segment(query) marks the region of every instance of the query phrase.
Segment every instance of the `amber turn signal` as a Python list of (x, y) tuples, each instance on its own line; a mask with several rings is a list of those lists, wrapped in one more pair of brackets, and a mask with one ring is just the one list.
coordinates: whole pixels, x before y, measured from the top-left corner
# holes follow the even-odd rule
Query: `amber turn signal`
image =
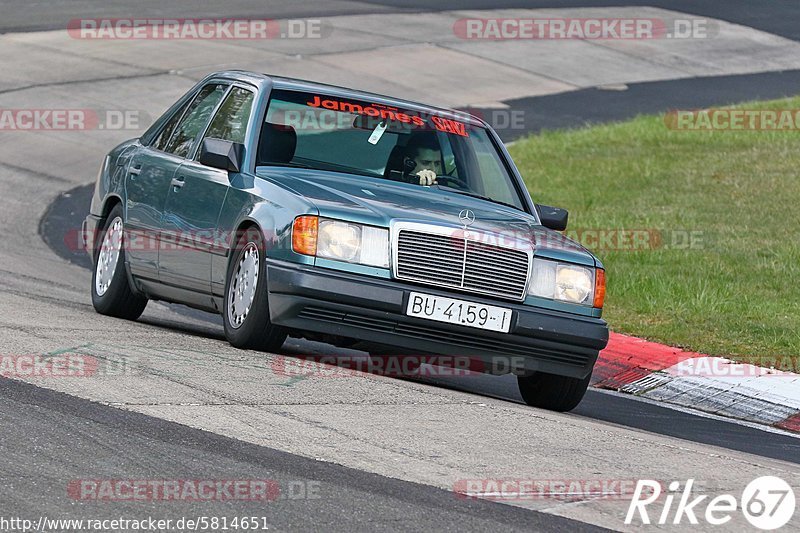
[(313, 256), (316, 255), (318, 232), (318, 216), (305, 215), (295, 218), (292, 230), (292, 247), (293, 251), (300, 254)]
[(598, 308), (603, 308), (604, 302), (606, 292), (606, 288), (605, 271), (602, 269), (597, 269), (595, 275), (595, 286), (593, 307)]

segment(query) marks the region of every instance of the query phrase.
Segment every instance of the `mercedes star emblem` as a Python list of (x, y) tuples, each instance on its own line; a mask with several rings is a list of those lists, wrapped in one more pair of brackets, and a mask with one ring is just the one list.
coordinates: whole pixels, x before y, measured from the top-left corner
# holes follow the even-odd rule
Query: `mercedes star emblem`
[(468, 209), (463, 209), (459, 214), (459, 220), (465, 227), (469, 226), (475, 222), (475, 216), (474, 212)]

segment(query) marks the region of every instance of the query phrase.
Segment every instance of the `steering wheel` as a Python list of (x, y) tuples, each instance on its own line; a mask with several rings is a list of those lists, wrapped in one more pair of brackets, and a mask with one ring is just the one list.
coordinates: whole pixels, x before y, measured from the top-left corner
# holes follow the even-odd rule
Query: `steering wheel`
[[(438, 185), (439, 180), (443, 181), (445, 186), (469, 191), (470, 189), (469, 185), (464, 180), (447, 174), (442, 175), (437, 175), (435, 181)], [(413, 181), (416, 177), (414, 171), (416, 167), (416, 162), (407, 158), (404, 162), (404, 179)], [(449, 183), (457, 186), (455, 188), (447, 184)]]
[(470, 190), (469, 185), (463, 180), (459, 178), (453, 176), (447, 175), (437, 175), (436, 180), (437, 183), (444, 181), (444, 186), (449, 187), (456, 185), (452, 188), (457, 188), (465, 190)]

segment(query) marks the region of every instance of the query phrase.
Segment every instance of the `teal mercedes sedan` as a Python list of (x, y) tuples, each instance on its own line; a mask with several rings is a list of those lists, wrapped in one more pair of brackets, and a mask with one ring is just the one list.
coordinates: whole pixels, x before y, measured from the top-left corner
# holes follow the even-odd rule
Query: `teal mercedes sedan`
[(100, 314), (137, 320), (150, 299), (174, 302), (221, 314), (227, 339), (236, 347), (278, 351), (288, 335), (326, 341), (342, 346), (358, 341), (393, 347), (409, 354), (438, 354), (478, 360), (482, 372), (516, 374), (522, 398), (530, 405), (561, 411), (573, 409), (584, 396), (598, 353), (608, 342), (608, 327), (601, 317), (605, 291), (605, 272), (598, 258), (562, 234), (567, 222), (567, 211), (534, 203), (504, 145), (489, 125), (465, 113), (330, 85), (240, 71), (212, 73), (183, 96), (140, 137), (117, 146), (104, 158), (82, 234), (94, 265), (91, 289), (93, 305)]

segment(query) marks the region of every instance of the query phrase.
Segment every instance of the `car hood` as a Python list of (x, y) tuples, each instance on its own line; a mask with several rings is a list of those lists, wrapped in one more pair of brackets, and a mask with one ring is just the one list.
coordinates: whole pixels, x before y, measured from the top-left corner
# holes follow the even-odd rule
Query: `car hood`
[(560, 233), (540, 226), (535, 217), (514, 208), (434, 187), (430, 188), (358, 175), (307, 169), (259, 167), (257, 175), (273, 182), (312, 202), (321, 216), (388, 228), (392, 221), (407, 221), (463, 228), (458, 215), (463, 209), (470, 209), (476, 216), (469, 229), (527, 241), (538, 255), (595, 266), (595, 258), (589, 251)]

